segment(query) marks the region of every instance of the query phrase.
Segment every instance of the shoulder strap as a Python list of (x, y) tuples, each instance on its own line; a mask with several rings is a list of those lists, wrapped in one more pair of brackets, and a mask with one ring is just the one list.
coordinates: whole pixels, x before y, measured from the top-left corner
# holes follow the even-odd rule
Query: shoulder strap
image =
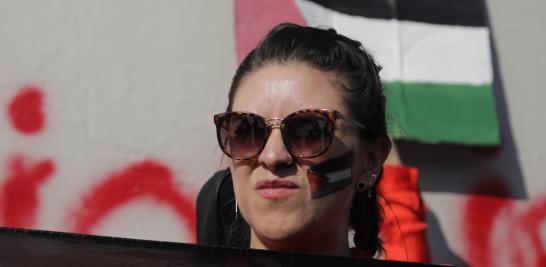
[(226, 245), (229, 228), (233, 219), (231, 217), (233, 213), (234, 205), (234, 196), (231, 175), (229, 169), (225, 169), (217, 172), (203, 185), (197, 197), (196, 206), (196, 230), (197, 244), (204, 245)]

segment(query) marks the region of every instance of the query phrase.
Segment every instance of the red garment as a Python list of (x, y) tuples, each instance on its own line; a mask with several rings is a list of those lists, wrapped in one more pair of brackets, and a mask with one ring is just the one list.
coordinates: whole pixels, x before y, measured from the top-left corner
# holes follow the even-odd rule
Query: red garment
[(418, 184), (418, 169), (404, 166), (384, 166), (384, 176), (379, 185), (379, 190), (382, 197), (379, 201), (383, 209), (384, 215), (384, 220), (381, 228), (380, 235), (384, 243), (385, 252), (384, 259), (391, 260), (431, 263), (428, 243), (426, 233), (427, 226), (426, 221), (426, 208), (420, 195)]

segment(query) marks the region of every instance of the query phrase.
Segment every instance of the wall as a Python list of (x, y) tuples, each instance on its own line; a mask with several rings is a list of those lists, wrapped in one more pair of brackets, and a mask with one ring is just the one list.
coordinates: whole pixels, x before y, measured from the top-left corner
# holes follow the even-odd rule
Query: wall
[(543, 17), (546, 12), (546, 3), (542, 1), (519, 1), (487, 0), (495, 51), (495, 95), (501, 130), (502, 148), (477, 148), (443, 145), (424, 145), (409, 143), (398, 144), (403, 158), (408, 164), (420, 166), (421, 174), (421, 186), (430, 209), (429, 218), (429, 238), (434, 261), (438, 263), (452, 263), (461, 266), (544, 266), (546, 262), (545, 246), (546, 238), (546, 185), (544, 179), (546, 127), (540, 123), (543, 111), (541, 102), (546, 98), (541, 79), (546, 73), (546, 54), (542, 52), (546, 46), (546, 39), (542, 33), (546, 27), (546, 22)]
[(228, 86), (235, 64), (232, 3), (227, 1), (39, 1), (0, 1), (0, 225), (166, 240), (191, 242), (194, 238), (194, 199), (202, 183), (220, 166), (221, 154), (216, 145), (212, 115), (224, 110)]
[[(194, 241), (193, 201), (201, 185), (221, 164), (221, 155), (215, 140), (212, 115), (222, 111), (226, 104), (227, 87), (235, 68), (235, 56), (232, 1), (98, 1), (0, 1), (0, 225), (187, 242)], [(542, 174), (545, 165), (546, 133), (540, 107), (546, 96), (541, 80), (546, 68), (546, 40), (542, 33), (545, 28), (546, 3), (540, 0), (518, 1), (487, 0), (496, 55), (496, 72), (495, 90), (503, 143), (501, 148), (479, 148), (444, 145), (426, 145), (405, 142), (397, 144), (404, 162), (420, 168), (424, 197), (429, 206), (429, 238), (434, 262), (481, 266), (543, 266), (546, 257), (544, 253), (546, 184)]]

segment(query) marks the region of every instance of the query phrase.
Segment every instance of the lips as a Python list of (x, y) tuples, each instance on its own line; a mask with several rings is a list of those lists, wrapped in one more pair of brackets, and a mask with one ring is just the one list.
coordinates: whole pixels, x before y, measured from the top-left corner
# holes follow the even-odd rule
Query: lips
[(257, 183), (255, 188), (258, 194), (262, 197), (266, 199), (273, 200), (279, 200), (287, 197), (299, 188), (297, 184), (289, 181), (277, 180), (262, 180)]
[(256, 184), (256, 188), (257, 190), (264, 189), (270, 189), (281, 188), (294, 189), (298, 188), (297, 184), (294, 183), (289, 181), (277, 180), (261, 180)]

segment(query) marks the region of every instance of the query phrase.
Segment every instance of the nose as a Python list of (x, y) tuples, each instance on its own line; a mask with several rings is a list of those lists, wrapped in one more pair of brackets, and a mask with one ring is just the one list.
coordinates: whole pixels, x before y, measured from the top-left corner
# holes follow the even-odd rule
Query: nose
[(260, 154), (258, 158), (259, 163), (267, 169), (271, 171), (276, 171), (282, 166), (287, 166), (291, 164), (291, 156), (285, 146), (282, 139), (282, 135), (280, 129), (276, 128), (277, 129), (273, 129), (269, 137), (263, 150)]

